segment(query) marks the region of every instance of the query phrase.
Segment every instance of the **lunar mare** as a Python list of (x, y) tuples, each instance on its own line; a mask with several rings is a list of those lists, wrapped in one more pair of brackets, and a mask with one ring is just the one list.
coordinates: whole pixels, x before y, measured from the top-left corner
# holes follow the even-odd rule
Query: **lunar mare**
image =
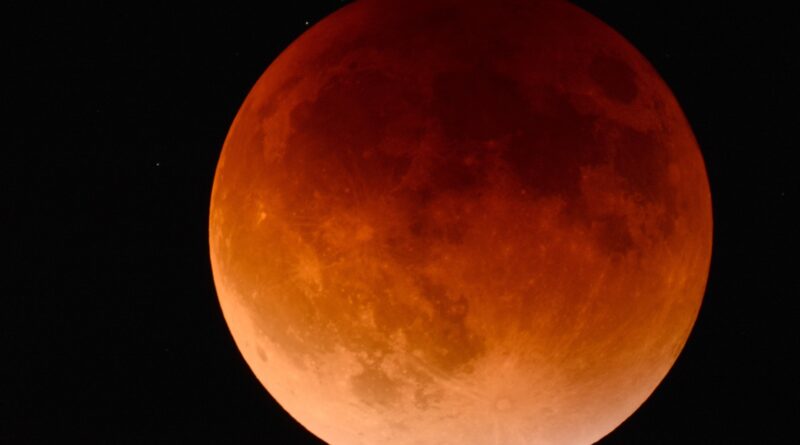
[(637, 409), (666, 375), (686, 341), (701, 305), (710, 260), (712, 229), (710, 193), (701, 153), (677, 101), (649, 63), (621, 36), (577, 7), (559, 1), (365, 1), (348, 5), (308, 30), (271, 64), (249, 94), (230, 128), (217, 168), (211, 199), (209, 233), (212, 268), (222, 310), (242, 355), (270, 394), (309, 431), (331, 444), (589, 444), (601, 439)]

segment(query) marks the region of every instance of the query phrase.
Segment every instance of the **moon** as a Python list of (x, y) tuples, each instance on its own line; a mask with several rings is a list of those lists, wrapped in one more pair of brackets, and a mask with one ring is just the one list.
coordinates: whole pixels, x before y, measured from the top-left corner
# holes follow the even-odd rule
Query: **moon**
[(631, 415), (651, 394), (676, 360), (696, 320), (708, 275), (712, 236), (711, 197), (702, 155), (685, 116), (665, 82), (635, 48), (607, 25), (575, 6), (563, 1), (365, 0), (349, 4), (305, 32), (272, 63), (253, 87), (232, 123), (218, 163), (210, 203), (210, 257), (221, 308), (237, 346), (257, 378), (281, 406), (314, 435), (335, 445), (506, 444), (588, 444), (599, 440)]

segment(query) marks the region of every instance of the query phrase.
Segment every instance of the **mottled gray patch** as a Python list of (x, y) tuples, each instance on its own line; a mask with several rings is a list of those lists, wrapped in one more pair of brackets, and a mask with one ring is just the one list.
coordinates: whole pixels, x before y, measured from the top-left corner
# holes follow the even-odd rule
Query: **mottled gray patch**
[(620, 255), (624, 255), (636, 246), (628, 227), (628, 217), (620, 215), (608, 215), (601, 218), (597, 218), (593, 223), (593, 232), (598, 245), (612, 256)]
[(395, 403), (399, 398), (399, 382), (392, 379), (378, 366), (373, 365), (364, 367), (362, 372), (352, 377), (350, 381), (354, 394), (365, 403), (369, 405), (374, 405), (389, 406)]
[(257, 353), (259, 357), (262, 361), (266, 362), (268, 361), (268, 357), (260, 346), (257, 346), (256, 349)]
[(423, 352), (427, 361), (436, 367), (447, 372), (458, 371), (468, 371), (471, 364), (475, 359), (485, 352), (484, 340), (470, 330), (465, 321), (469, 308), (468, 300), (464, 296), (454, 295), (444, 286), (424, 276), (418, 276), (417, 281), (422, 297), (431, 304), (434, 310), (434, 316), (424, 322), (423, 329), (407, 332), (412, 338), (414, 344), (424, 346)]

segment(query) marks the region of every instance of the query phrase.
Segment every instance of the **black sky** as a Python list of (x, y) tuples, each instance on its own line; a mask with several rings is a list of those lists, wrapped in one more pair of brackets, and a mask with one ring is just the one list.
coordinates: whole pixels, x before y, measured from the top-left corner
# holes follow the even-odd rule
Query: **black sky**
[[(332, 1), (263, 2), (257, 11), (224, 4), (188, 8), (101, 3), (80, 7), (7, 9), (0, 19), (3, 115), (3, 151), (4, 257), (4, 303), (0, 308), (0, 443), (134, 443), (247, 443), (308, 444), (320, 443), (284, 413), (255, 379), (237, 351), (219, 310), (210, 270), (207, 239), (208, 206), (215, 165), (229, 125), (252, 84), (281, 50), (311, 25), (345, 3)], [(792, 215), (797, 198), (798, 60), (798, 31), (790, 12), (773, 6), (735, 3), (608, 2), (587, 0), (575, 2), (619, 30), (650, 60), (675, 93), (695, 131), (707, 164), (714, 205), (714, 251), (706, 296), (696, 327), (675, 367), (644, 406), (601, 444), (692, 444), (791, 443), (789, 431), (798, 418), (795, 368), (788, 364), (798, 354), (796, 223)]]

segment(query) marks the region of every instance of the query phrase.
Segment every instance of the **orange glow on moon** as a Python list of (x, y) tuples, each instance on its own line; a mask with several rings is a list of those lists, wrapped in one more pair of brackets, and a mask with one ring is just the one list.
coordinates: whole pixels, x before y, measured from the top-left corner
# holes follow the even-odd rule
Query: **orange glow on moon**
[(712, 225), (710, 191), (700, 150), (675, 98), (645, 58), (608, 26), (568, 3), (556, 1), (363, 1), (348, 5), (303, 34), (262, 74), (230, 127), (217, 168), (210, 206), (210, 250), (214, 277), (225, 318), (247, 363), (272, 396), (308, 430), (331, 444), (589, 444), (605, 436), (640, 406), (670, 369), (690, 333), (702, 300), (711, 254)]

